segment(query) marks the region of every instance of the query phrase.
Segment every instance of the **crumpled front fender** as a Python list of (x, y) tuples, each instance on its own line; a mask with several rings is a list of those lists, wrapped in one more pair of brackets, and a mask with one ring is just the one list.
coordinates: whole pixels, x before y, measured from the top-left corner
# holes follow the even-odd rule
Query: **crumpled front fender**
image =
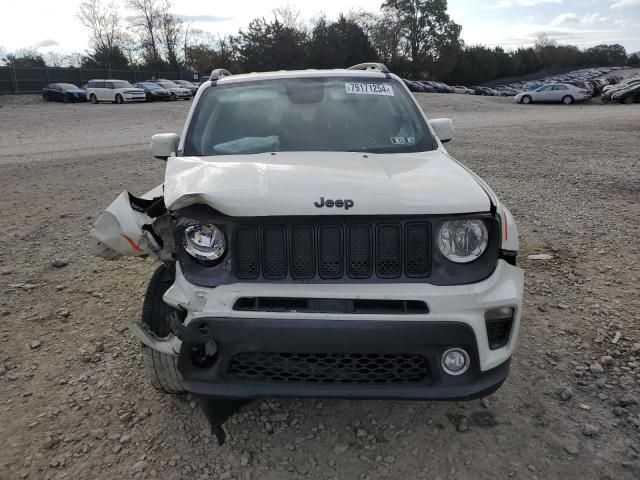
[(91, 230), (92, 250), (94, 255), (105, 258), (112, 259), (122, 256), (142, 256), (154, 254), (160, 249), (144, 226), (153, 223), (154, 217), (149, 215), (149, 210), (154, 204), (162, 199), (162, 184), (139, 198), (132, 195), (125, 191), (120, 194), (98, 218)]

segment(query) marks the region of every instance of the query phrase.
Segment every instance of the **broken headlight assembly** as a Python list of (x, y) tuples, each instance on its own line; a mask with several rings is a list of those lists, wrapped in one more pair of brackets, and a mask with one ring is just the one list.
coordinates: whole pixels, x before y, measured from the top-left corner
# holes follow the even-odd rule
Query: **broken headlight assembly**
[(487, 248), (488, 242), (488, 231), (484, 221), (477, 219), (462, 219), (445, 221), (440, 228), (437, 241), (441, 253), (449, 260), (458, 263), (469, 263), (480, 257), (484, 253)]
[(184, 229), (184, 237), (183, 244), (186, 252), (191, 256), (202, 263), (209, 264), (215, 263), (222, 258), (226, 250), (226, 241), (224, 233), (221, 229), (214, 225), (210, 224), (193, 224)]

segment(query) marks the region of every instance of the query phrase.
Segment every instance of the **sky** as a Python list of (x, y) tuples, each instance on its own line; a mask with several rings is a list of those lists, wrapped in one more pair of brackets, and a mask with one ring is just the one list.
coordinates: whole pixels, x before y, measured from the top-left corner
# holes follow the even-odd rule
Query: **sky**
[[(621, 43), (629, 53), (640, 51), (640, 0), (448, 0), (448, 10), (453, 20), (462, 25), (462, 39), (468, 44), (500, 45), (509, 50), (533, 44), (538, 35), (544, 34), (560, 43), (573, 44), (583, 48), (603, 43)], [(61, 53), (84, 52), (88, 47), (87, 32), (75, 16), (80, 0), (28, 0), (26, 9), (24, 0), (0, 0), (0, 51), (12, 51), (23, 48), (33, 48), (44, 54), (50, 51)], [(324, 0), (320, 2), (307, 0), (235, 0), (227, 2), (212, 0), (173, 0), (175, 13), (181, 16), (191, 27), (217, 34), (235, 34), (255, 17), (270, 17), (274, 8), (288, 4), (300, 10), (306, 20), (323, 14), (334, 19), (339, 13), (354, 10), (378, 11), (383, 0)], [(128, 16), (123, 0), (112, 0), (122, 8), (122, 17)]]

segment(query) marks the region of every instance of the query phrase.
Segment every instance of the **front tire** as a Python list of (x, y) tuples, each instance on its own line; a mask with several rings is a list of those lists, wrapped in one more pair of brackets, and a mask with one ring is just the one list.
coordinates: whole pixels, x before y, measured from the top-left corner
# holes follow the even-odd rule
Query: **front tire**
[(99, 103), (97, 101), (97, 96), (96, 98), (95, 94), (91, 94), (90, 97), (90, 103), (95, 105), (95, 104)]
[(117, 94), (115, 98), (115, 103), (118, 104), (123, 104), (124, 102), (124, 101), (123, 97), (119, 94)]
[[(146, 292), (141, 317), (142, 323), (146, 324), (153, 333), (159, 337), (164, 337), (171, 333), (171, 316), (181, 313), (163, 301), (163, 295), (174, 282), (175, 274), (173, 269), (162, 264), (155, 272), (151, 279)], [(154, 388), (165, 393), (174, 394), (184, 392), (181, 375), (177, 367), (178, 357), (160, 353), (143, 344), (142, 349), (144, 365), (148, 377)]]
[(177, 101), (177, 97), (175, 93), (171, 93), (171, 101)]
[(570, 105), (574, 103), (574, 99), (572, 96), (568, 95), (567, 95), (562, 98), (562, 103), (566, 105)]
[(635, 102), (634, 101), (633, 97), (630, 95), (624, 98), (621, 103), (628, 105), (629, 105)]
[(521, 100), (521, 103), (527, 105), (532, 103), (532, 99), (529, 95), (525, 95)]

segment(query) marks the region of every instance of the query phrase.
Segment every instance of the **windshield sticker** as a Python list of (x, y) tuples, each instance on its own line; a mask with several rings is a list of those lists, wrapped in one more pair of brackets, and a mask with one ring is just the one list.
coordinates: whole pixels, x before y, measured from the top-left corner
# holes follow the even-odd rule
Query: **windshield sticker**
[(403, 145), (407, 143), (405, 137), (400, 136), (396, 136), (394, 137), (390, 137), (391, 143), (394, 144), (399, 145)]
[(386, 96), (394, 96), (393, 88), (390, 84), (380, 83), (345, 83), (345, 90), (347, 94), (381, 95)]

